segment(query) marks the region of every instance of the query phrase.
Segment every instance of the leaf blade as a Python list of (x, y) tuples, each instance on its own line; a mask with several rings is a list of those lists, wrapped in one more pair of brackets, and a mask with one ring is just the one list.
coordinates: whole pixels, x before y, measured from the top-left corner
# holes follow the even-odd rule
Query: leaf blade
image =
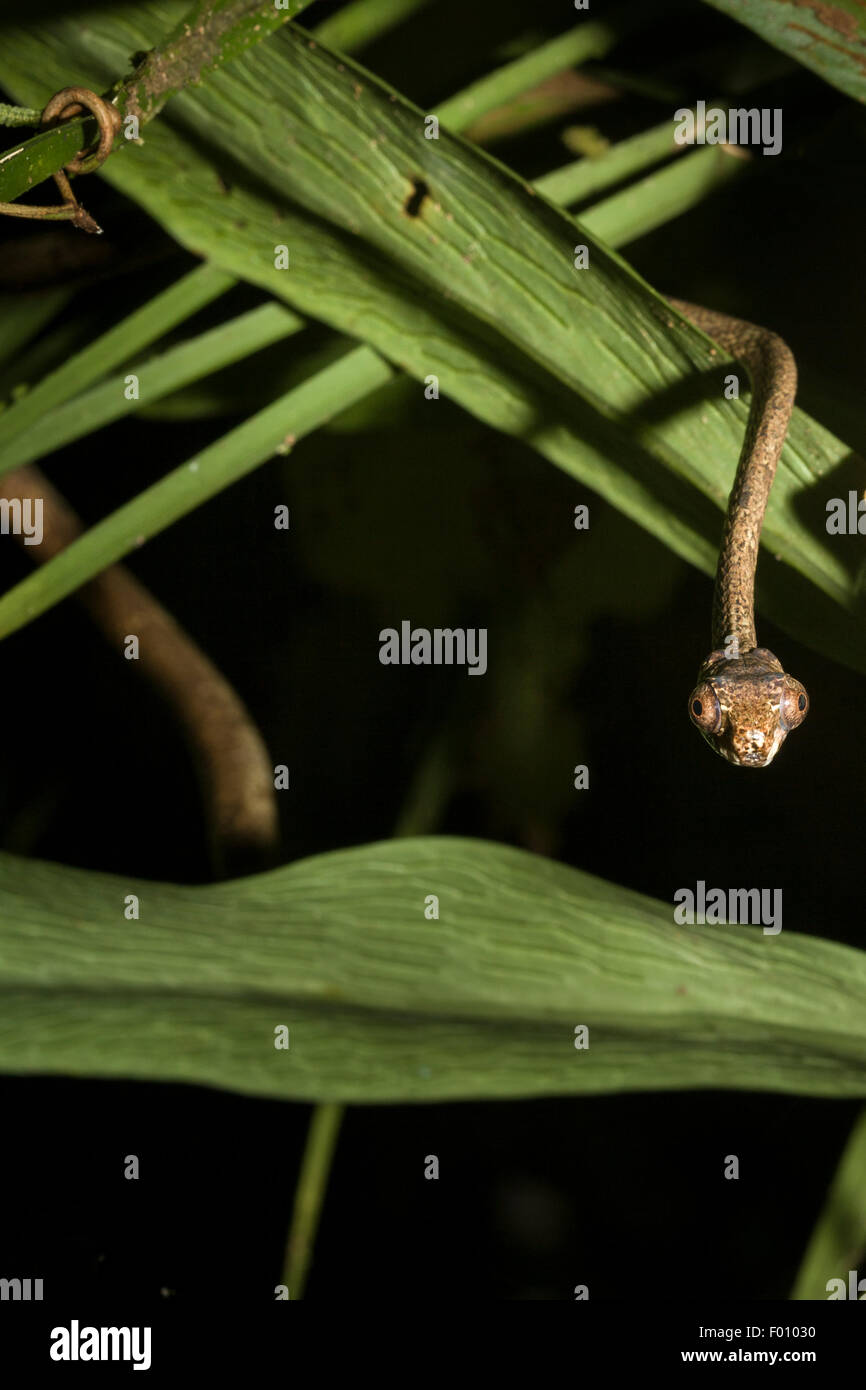
[(704, 0), (709, 4), (750, 29), (766, 41), (816, 73), (831, 85), (860, 101), (866, 101), (866, 16), (860, 0), (834, 0), (833, 4), (811, 3), (804, 0), (731, 0)]
[[(179, 887), (0, 857), (0, 954), (4, 999), (0, 1025), (0, 1069), (192, 1081), (285, 1098), (364, 1102), (722, 1087), (836, 1096), (866, 1094), (866, 953), (788, 932), (770, 938), (750, 927), (676, 928), (670, 907), (567, 867), (488, 842), (429, 836), (319, 855), (264, 875), (220, 885)], [(122, 921), (123, 901), (131, 891), (141, 898), (141, 924)], [(424, 918), (424, 895), (432, 887), (440, 892), (440, 921)], [(274, 1048), (274, 1028), (289, 1026), (291, 1046), (284, 1054)], [(574, 1049), (574, 1027), (590, 1027), (589, 1049)]]
[[(423, 114), (342, 55), (330, 55), (300, 30), (289, 28), (258, 49), (255, 66), (242, 58), (200, 90), (179, 97), (150, 129), (145, 149), (121, 152), (105, 166), (104, 176), (152, 212), (184, 246), (371, 346), (420, 380), (437, 374), (445, 392), (484, 422), (523, 438), (546, 457), (585, 482), (707, 574), (714, 571), (719, 530), (747, 413), (745, 401), (707, 399), (696, 373), (724, 360), (617, 256), (495, 161), (444, 132), (439, 143), (423, 140)], [(758, 602), (785, 628), (855, 669), (866, 670), (866, 641), (858, 565), (827, 541), (818, 488), (853, 457), (841, 441), (796, 409), (762, 531), (764, 548), (785, 564), (758, 566)], [(152, 16), (143, 7), (131, 28), (124, 15), (90, 27), (85, 39), (69, 30), (63, 41), (82, 61), (108, 70)], [(433, 222), (409, 229), (400, 200), (418, 174), (448, 197)], [(234, 156), (281, 192), (254, 191), (247, 177), (227, 194), (199, 149), (203, 140), (218, 163)], [(18, 31), (8, 48), (4, 77), (26, 99), (34, 62), (32, 40)], [(590, 246), (594, 275), (579, 278), (568, 260), (576, 237)], [(277, 113), (274, 139), (257, 130), (256, 112), (270, 92)], [(275, 242), (296, 248), (290, 273), (273, 269)], [(490, 251), (473, 270), (472, 236), (480, 224)], [(448, 233), (447, 255), (429, 238), (449, 219), (457, 223)], [(196, 145), (179, 130), (178, 120), (194, 129)], [(40, 78), (48, 60), (40, 48)]]

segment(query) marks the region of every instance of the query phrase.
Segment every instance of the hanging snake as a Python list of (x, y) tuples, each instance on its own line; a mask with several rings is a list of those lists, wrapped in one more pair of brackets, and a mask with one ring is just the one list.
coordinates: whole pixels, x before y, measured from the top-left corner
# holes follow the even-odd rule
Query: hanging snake
[(794, 403), (797, 381), (796, 365), (790, 349), (777, 335), (753, 324), (671, 298), (670, 303), (747, 367), (752, 383), (752, 402), (746, 431), (725, 518), (715, 580), (711, 651), (703, 662), (689, 700), (690, 719), (715, 751), (738, 767), (768, 767), (789, 732), (800, 725), (808, 714), (809, 700), (803, 685), (787, 673), (772, 651), (757, 645), (754, 612), (755, 576), (761, 532), (766, 506)]
[[(716, 752), (739, 767), (768, 767), (790, 731), (804, 721), (810, 704), (805, 689), (767, 648), (757, 646), (754, 616), (755, 574), (764, 513), (793, 407), (797, 380), (796, 365), (789, 348), (778, 336), (756, 325), (672, 298), (668, 302), (746, 366), (752, 382), (752, 400), (748, 424), (728, 504), (716, 573), (712, 626), (712, 650), (703, 662), (688, 703), (691, 720)], [(84, 109), (95, 115), (100, 130), (98, 151), (88, 156), (81, 152), (65, 166), (71, 173), (87, 172), (105, 160), (120, 126), (120, 115), (113, 106), (85, 88), (75, 87), (58, 92), (41, 114), (41, 124), (50, 124)], [(86, 230), (100, 230), (76, 201), (64, 172), (55, 175), (65, 201), (61, 209), (0, 203), (0, 211), (27, 217), (67, 217)], [(46, 484), (34, 470), (13, 478), (23, 490)], [(238, 813), (233, 796), (226, 788), (224, 818), (230, 823)], [(257, 786), (255, 820), (260, 811)], [(211, 689), (206, 678), (200, 694)], [(201, 683), (201, 671), (192, 685)]]

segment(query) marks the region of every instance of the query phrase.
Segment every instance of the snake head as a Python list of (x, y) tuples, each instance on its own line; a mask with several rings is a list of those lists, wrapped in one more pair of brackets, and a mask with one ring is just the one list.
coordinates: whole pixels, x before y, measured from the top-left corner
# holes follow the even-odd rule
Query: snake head
[(737, 657), (728, 657), (722, 649), (711, 652), (702, 665), (696, 685), (689, 698), (689, 717), (713, 749), (730, 762), (738, 766), (755, 768), (768, 766), (790, 731), (800, 725), (808, 714), (809, 698), (802, 684), (787, 674), (774, 654), (767, 649), (756, 648)]

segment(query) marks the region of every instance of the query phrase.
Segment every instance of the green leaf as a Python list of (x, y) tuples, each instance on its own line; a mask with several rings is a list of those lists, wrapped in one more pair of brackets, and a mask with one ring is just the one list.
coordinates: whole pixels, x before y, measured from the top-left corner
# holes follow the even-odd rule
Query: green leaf
[(860, 101), (866, 100), (866, 11), (861, 0), (756, 0), (706, 0), (712, 5), (755, 32), (762, 38), (820, 76), (830, 84)]
[(441, 122), (453, 130), (467, 129), (478, 119), (501, 107), (550, 78), (572, 67), (605, 55), (640, 22), (641, 7), (633, 5), (614, 11), (613, 16), (603, 20), (585, 19), (567, 31), (503, 67), (487, 74), (465, 90), (435, 108)]
[(430, 4), (432, 0), (347, 0), (335, 14), (315, 26), (316, 39), (332, 48), (345, 52), (354, 52), (387, 32)]
[[(117, 71), (103, 85), (112, 84), (113, 101), (121, 115), (133, 115), (142, 126), (158, 113), (165, 102), (186, 84), (194, 83), (223, 63), (231, 61), (307, 7), (311, 0), (290, 0), (278, 10), (272, 0), (198, 0), (189, 7), (178, 0), (166, 0), (152, 7), (154, 17), (159, 17), (159, 28), (141, 62), (126, 76), (131, 54), (119, 56)], [(76, 116), (21, 143), (0, 160), (0, 201), (12, 201), (62, 168), (77, 151), (91, 145), (98, 135), (97, 121), (93, 117)], [(50, 95), (43, 86), (34, 110), (42, 111)], [(82, 85), (74, 78), (60, 85)], [(81, 20), (78, 16), (70, 22), (79, 28)], [(44, 31), (45, 19), (41, 18), (40, 32)]]
[[(191, 92), (176, 97), (149, 129), (144, 147), (120, 150), (104, 167), (104, 176), (143, 205), (184, 245), (369, 345), (422, 381), (435, 373), (442, 391), (488, 424), (516, 435), (597, 491), (707, 574), (715, 568), (720, 523), (745, 425), (747, 402), (723, 400), (720, 367), (725, 358), (587, 230), (592, 218), (576, 223), (487, 155), (441, 129), (438, 141), (424, 138), (424, 114), (342, 55), (333, 55), (292, 25)], [(866, 630), (860, 618), (859, 557), (827, 540), (823, 498), (851, 457), (847, 447), (802, 412), (796, 411), (763, 528), (766, 549), (784, 563), (759, 566), (759, 603), (779, 624), (838, 659), (866, 671)], [(0, 73), (15, 95), (26, 101), (45, 80), (67, 81), (71, 66), (98, 82), (158, 27), (158, 5), (40, 36), (10, 30), (0, 63)], [(421, 179), (429, 190), (417, 217), (406, 216), (404, 204)], [(591, 271), (573, 269), (573, 246), (589, 245)], [(274, 269), (274, 249), (281, 243), (291, 248), (291, 270)], [(646, 218), (651, 221), (652, 192), (643, 190)], [(227, 192), (216, 171), (234, 184)], [(633, 227), (635, 208), (623, 210)]]
[(49, 374), (12, 407), (0, 415), (0, 477), (23, 461), (10, 448), (10, 442), (44, 419), (52, 421), (45, 436), (36, 430), (37, 438), (44, 438), (44, 444), (28, 457), (33, 458), (59, 443), (49, 439), (57, 409), (97, 381), (118, 364), (129, 360), (166, 333), (223, 294), (235, 284), (234, 279), (213, 266), (203, 265), (188, 273), (78, 352)]
[[(134, 411), (142, 399), (154, 403), (183, 386), (301, 331), (304, 322), (281, 305), (268, 302), (174, 346), (138, 365), (132, 358), (126, 370), (79, 395), (72, 396), (47, 414), (39, 427), (17, 434), (4, 448), (1, 473), (27, 464)], [(7, 418), (14, 423), (15, 414), (65, 371), (62, 367), (0, 418), (0, 441), (4, 440), (2, 426)], [(129, 371), (138, 376), (138, 398), (127, 399), (125, 385)], [(70, 367), (81, 368), (85, 353), (71, 360)], [(155, 301), (144, 307), (148, 311)]]
[[(0, 1068), (4, 1071), (135, 1077), (193, 1082), (292, 1099), (373, 1102), (704, 1088), (735, 1088), (837, 1097), (866, 1095), (866, 953), (788, 932), (766, 937), (758, 927), (675, 927), (672, 908), (588, 875), (520, 851), (479, 841), (443, 837), (402, 840), (320, 855), (262, 875), (213, 886), (181, 887), (0, 856), (0, 960), (3, 1000), (0, 1016)], [(124, 905), (131, 893), (139, 897), (140, 919), (125, 921)], [(427, 920), (424, 901), (431, 892), (439, 896), (439, 920)], [(290, 1048), (277, 1051), (273, 1037), (280, 1024), (289, 1028)], [(575, 1048), (575, 1028), (589, 1027), (589, 1047)]]
[(826, 1198), (824, 1206), (807, 1247), (791, 1298), (795, 1300), (819, 1300), (828, 1298), (827, 1284), (832, 1279), (844, 1279), (847, 1291), (849, 1270), (858, 1268), (866, 1251), (866, 1111), (861, 1111), (849, 1137)]
[[(0, 598), (0, 637), (10, 634), (77, 589), (81, 584), (139, 547), (144, 542), (278, 453), (288, 455), (296, 442), (387, 381), (393, 369), (368, 348), (359, 347), (311, 377), (182, 464), (100, 522)], [(91, 393), (100, 409), (119, 409), (119, 383), (110, 383), (107, 398), (105, 387)], [(278, 306), (266, 305), (244, 317), (260, 329), (262, 315), (272, 317)], [(266, 324), (270, 335), (283, 336), (294, 329), (290, 321)], [(215, 329), (217, 346), (231, 347)], [(165, 369), (158, 361), (151, 369), (156, 376)], [(75, 424), (75, 402), (70, 421)]]

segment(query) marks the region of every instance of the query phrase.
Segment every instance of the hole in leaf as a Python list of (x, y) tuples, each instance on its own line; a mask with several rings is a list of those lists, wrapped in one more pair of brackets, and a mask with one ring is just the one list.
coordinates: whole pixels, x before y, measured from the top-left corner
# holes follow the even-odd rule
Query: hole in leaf
[(428, 184), (421, 178), (415, 177), (412, 182), (412, 191), (407, 197), (403, 209), (406, 215), (413, 218), (419, 215), (424, 200), (430, 196), (430, 190)]

